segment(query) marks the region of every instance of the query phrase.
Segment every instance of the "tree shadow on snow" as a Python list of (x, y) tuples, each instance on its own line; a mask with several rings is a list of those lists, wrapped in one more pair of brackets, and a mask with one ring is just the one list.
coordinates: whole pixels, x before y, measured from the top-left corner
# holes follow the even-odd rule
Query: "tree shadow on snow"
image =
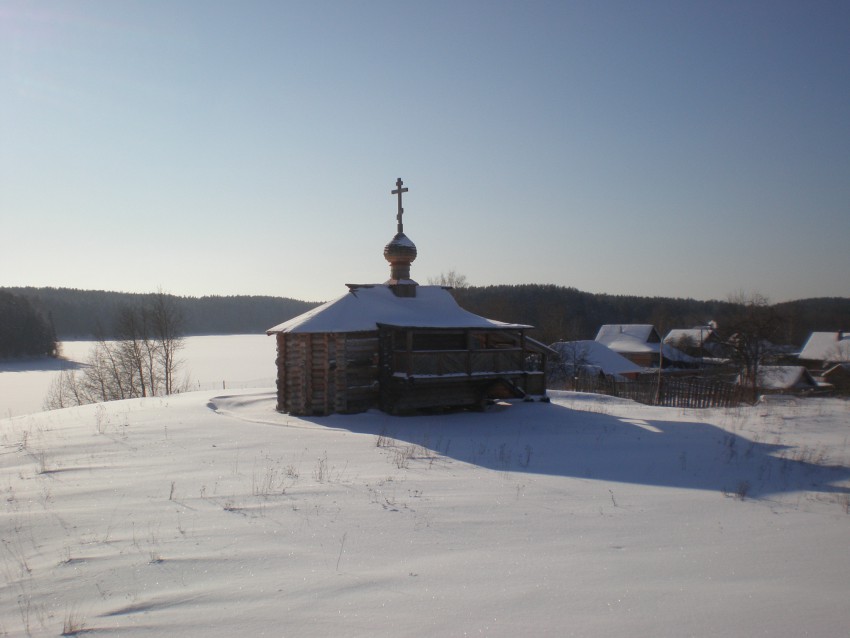
[(646, 420), (576, 410), (552, 403), (522, 403), (495, 406), (482, 413), (463, 413), (398, 418), (374, 411), (365, 414), (305, 419), (323, 425), (375, 436), (377, 446), (409, 452), (410, 466), (441, 456), (499, 471), (521, 472), (649, 485), (728, 492), (743, 498), (805, 490), (850, 495), (850, 487), (840, 484), (850, 479), (850, 467), (830, 464), (823, 450), (794, 447), (747, 438), (708, 423)]

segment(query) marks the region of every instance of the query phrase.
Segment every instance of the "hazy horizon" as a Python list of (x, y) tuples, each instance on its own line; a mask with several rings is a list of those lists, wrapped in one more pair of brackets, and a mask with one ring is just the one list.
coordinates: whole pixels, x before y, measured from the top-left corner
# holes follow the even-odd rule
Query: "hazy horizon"
[[(348, 289), (341, 291), (335, 296), (325, 299), (304, 299), (286, 296), (260, 293), (217, 293), (181, 294), (165, 289), (161, 289), (164, 294), (178, 297), (198, 299), (205, 297), (266, 297), (291, 300), (300, 302), (321, 304), (330, 301), (348, 293)], [(723, 298), (678, 297), (665, 295), (644, 295), (629, 293), (611, 293), (602, 291), (596, 292), (576, 289), (579, 293), (596, 295), (630, 297), (678, 299), (691, 299), (698, 302), (735, 302), (734, 297), (746, 299), (748, 291), (735, 291)], [(7, 288), (30, 288), (34, 289), (49, 288), (60, 290), (77, 290), (85, 292), (101, 292), (109, 294), (146, 295), (157, 294), (161, 290), (135, 291), (80, 288), (73, 288), (65, 286), (58, 286), (0, 285), (0, 289)], [(827, 295), (815, 297), (804, 297), (778, 300), (767, 298), (767, 302), (771, 304), (790, 303), (818, 299), (850, 299), (850, 295)], [(493, 283), (479, 285), (471, 284), (471, 287), (528, 286), (553, 286), (565, 288), (576, 288), (568, 285), (556, 284), (549, 282), (524, 282), (526, 283), (508, 284)], [(426, 282), (418, 282), (422, 285), (431, 285)], [(373, 284), (379, 284), (382, 282), (369, 282)], [(750, 291), (758, 295), (759, 291)]]

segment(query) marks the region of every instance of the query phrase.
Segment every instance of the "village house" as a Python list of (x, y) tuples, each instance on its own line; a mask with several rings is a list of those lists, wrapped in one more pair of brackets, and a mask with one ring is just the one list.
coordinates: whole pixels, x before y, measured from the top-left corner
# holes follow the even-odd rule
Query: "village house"
[(605, 324), (599, 329), (595, 341), (604, 345), (639, 366), (647, 368), (656, 368), (660, 365), (666, 367), (672, 364), (692, 364), (695, 360), (671, 346), (663, 344), (660, 335), (654, 326), (650, 324)]
[(660, 351), (661, 337), (653, 325), (647, 324), (606, 324), (601, 326), (596, 336), (595, 341), (605, 346), (641, 367), (658, 367), (660, 360)]
[(618, 381), (636, 378), (643, 371), (642, 367), (600, 343), (592, 340), (578, 340), (552, 343), (550, 347), (559, 354), (559, 359), (550, 369), (549, 380), (553, 388), (563, 387), (574, 389), (580, 378), (595, 377), (600, 376)]
[(850, 363), (850, 334), (841, 331), (833, 332), (813, 332), (798, 355), (800, 362), (811, 370), (821, 370), (832, 366), (837, 363)]
[[(758, 390), (764, 394), (794, 394), (801, 395), (810, 394), (823, 389), (817, 381), (804, 366), (783, 366), (763, 365), (758, 368), (757, 385)], [(739, 385), (747, 386), (751, 385), (751, 381), (744, 375), (739, 375), (737, 381)]]
[(686, 329), (671, 329), (663, 340), (664, 344), (671, 346), (684, 353), (696, 357), (723, 357), (723, 344), (712, 324)]
[(421, 286), (410, 277), (410, 266), (417, 256), (416, 246), (403, 232), (402, 194), (408, 191), (400, 178), (391, 193), (397, 196), (397, 232), (382, 253), (390, 265), (390, 279), (380, 284), (347, 284), (348, 293), (266, 331), (277, 338), (277, 410), (295, 415), (326, 415), (334, 413), (357, 413), (374, 407), (394, 414), (462, 406), (482, 407), (490, 400), (501, 398), (546, 398), (546, 358), (554, 352), (525, 334), (532, 326), (500, 322), (475, 315), (461, 308), (445, 286)]

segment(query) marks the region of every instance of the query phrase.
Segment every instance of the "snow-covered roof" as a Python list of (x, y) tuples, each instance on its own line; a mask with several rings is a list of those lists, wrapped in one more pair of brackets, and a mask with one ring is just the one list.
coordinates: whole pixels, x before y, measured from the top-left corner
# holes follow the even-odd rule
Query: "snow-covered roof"
[(625, 339), (624, 343), (632, 343), (636, 342), (643, 343), (656, 343), (660, 341), (660, 337), (652, 324), (606, 324), (601, 326), (595, 340), (611, 347), (611, 344)]
[(595, 341), (606, 346), (615, 352), (632, 354), (645, 353), (657, 354), (661, 349), (663, 358), (669, 361), (684, 362), (695, 362), (694, 358), (669, 345), (662, 345), (658, 334), (653, 325), (649, 324), (606, 324), (600, 328)]
[(659, 343), (649, 343), (629, 335), (624, 334), (616, 338), (605, 341), (596, 341), (616, 352), (627, 353), (659, 353)]
[(814, 361), (835, 362), (850, 362), (850, 335), (842, 332), (813, 332), (809, 338), (798, 356), (799, 359)]
[(684, 338), (696, 347), (701, 347), (705, 341), (709, 339), (714, 334), (714, 330), (709, 327), (701, 327), (703, 328), (679, 329), (672, 329), (663, 339), (664, 343), (676, 345)]
[(387, 285), (358, 286), (342, 296), (267, 330), (267, 334), (280, 333), (330, 333), (372, 331), (380, 324), (407, 327), (433, 328), (494, 329), (531, 328), (527, 325), (500, 322), (476, 315), (461, 308), (447, 289), (440, 286), (417, 286), (415, 297), (398, 297)]
[(617, 353), (659, 353), (658, 342), (648, 342), (655, 330), (653, 325), (645, 324), (606, 324), (600, 328), (595, 341), (606, 346)]
[[(758, 374), (758, 388), (766, 390), (784, 390), (814, 388), (819, 385), (805, 367), (801, 366), (760, 366)], [(741, 383), (741, 377), (739, 377), (739, 383)]]
[(642, 368), (609, 348), (603, 344), (590, 340), (578, 340), (580, 341), (562, 342), (553, 343), (550, 347), (559, 353), (563, 360), (573, 364), (574, 359), (579, 365), (586, 365), (599, 368), (607, 375), (618, 375), (641, 372)]

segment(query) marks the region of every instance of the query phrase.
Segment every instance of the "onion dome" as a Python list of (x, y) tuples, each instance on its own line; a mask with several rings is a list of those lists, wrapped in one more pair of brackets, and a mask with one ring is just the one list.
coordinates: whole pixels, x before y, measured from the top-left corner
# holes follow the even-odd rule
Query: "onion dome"
[(385, 259), (390, 263), (391, 269), (391, 280), (395, 281), (406, 280), (410, 280), (410, 264), (416, 259), (417, 253), (416, 245), (403, 233), (399, 232), (394, 237), (384, 248), (383, 253)]
[(403, 186), (403, 181), (399, 177), (396, 182), (396, 189), (391, 191), (392, 195), (397, 195), (398, 200), (397, 225), (397, 232), (393, 239), (385, 246), (383, 253), (386, 260), (391, 264), (391, 279), (385, 283), (393, 289), (394, 295), (402, 297), (415, 297), (417, 282), (410, 280), (410, 265), (415, 259), (417, 255), (416, 247), (410, 239), (404, 234), (402, 221), (404, 210), (402, 206), (402, 195), (409, 190)]

